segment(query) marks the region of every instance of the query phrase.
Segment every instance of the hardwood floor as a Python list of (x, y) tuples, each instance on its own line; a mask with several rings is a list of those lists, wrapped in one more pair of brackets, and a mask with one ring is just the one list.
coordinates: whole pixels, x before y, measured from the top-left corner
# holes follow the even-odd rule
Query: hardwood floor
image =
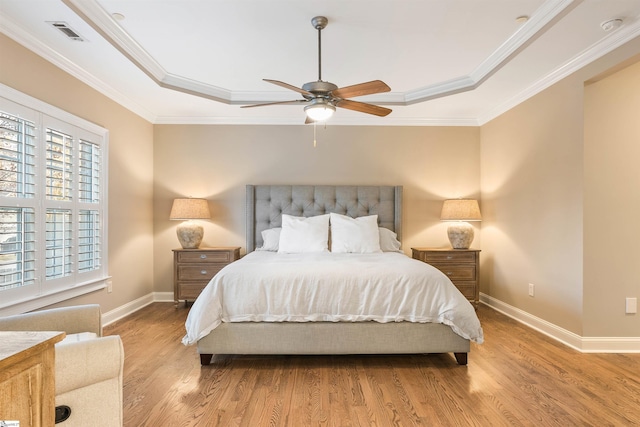
[(458, 366), (451, 354), (389, 356), (214, 356), (211, 366), (201, 367), (195, 347), (185, 347), (180, 342), (188, 309), (183, 306), (175, 309), (172, 303), (155, 303), (105, 328), (105, 335), (120, 334), (125, 350), (124, 387), (124, 427), (159, 426), (291, 426), (607, 426), (640, 425), (640, 354), (581, 354), (484, 306), (477, 309), (485, 334), (485, 344), (472, 346), (468, 366)]

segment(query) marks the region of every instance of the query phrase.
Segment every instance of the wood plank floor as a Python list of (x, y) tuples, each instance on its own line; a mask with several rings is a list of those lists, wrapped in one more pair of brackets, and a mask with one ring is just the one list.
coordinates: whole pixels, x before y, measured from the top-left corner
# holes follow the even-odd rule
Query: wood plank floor
[(485, 344), (472, 346), (468, 366), (458, 366), (451, 354), (387, 356), (215, 356), (210, 366), (201, 367), (195, 347), (185, 347), (180, 342), (188, 309), (182, 306), (176, 310), (172, 303), (155, 303), (105, 328), (105, 335), (121, 334), (125, 350), (124, 389), (124, 427), (161, 426), (291, 426), (576, 426), (640, 426), (640, 354), (582, 354), (552, 340), (484, 306), (478, 310), (485, 334)]

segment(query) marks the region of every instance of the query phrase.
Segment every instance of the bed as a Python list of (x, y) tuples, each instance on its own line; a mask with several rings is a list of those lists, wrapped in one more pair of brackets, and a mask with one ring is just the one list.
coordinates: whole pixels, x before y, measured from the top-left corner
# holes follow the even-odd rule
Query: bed
[[(459, 365), (467, 365), (470, 341), (483, 342), (482, 329), (472, 306), (443, 274), (427, 264), (412, 259), (398, 250), (402, 234), (402, 186), (351, 186), (247, 185), (246, 190), (246, 227), (247, 255), (226, 267), (215, 276), (192, 306), (186, 324), (187, 334), (182, 341), (187, 345), (196, 343), (202, 365), (208, 365), (214, 354), (386, 354), (453, 353)], [(385, 241), (388, 251), (362, 254), (325, 252), (317, 253), (281, 253), (267, 248), (273, 241), (272, 232), (289, 232), (291, 220), (301, 224), (326, 217), (332, 217), (332, 240), (329, 244), (336, 248), (342, 243), (338, 225), (352, 223), (336, 221), (376, 222), (381, 241), (393, 234), (393, 240)], [(296, 269), (313, 284), (311, 290), (300, 288), (303, 278), (292, 278), (289, 272)], [(387, 298), (381, 303), (370, 304), (364, 294)], [(318, 284), (331, 277), (333, 290), (326, 290)], [(340, 275), (349, 270), (359, 273), (342, 280)], [(318, 308), (315, 298), (329, 305), (331, 309)], [(391, 264), (400, 269), (400, 273), (391, 273)], [(282, 252), (284, 235), (279, 238)], [(252, 300), (253, 293), (261, 295)]]

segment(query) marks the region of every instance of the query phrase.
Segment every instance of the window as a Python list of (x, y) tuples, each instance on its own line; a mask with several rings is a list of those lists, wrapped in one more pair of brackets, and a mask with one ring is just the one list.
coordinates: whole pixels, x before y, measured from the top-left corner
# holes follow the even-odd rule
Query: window
[(106, 172), (108, 132), (102, 128), (0, 84), (0, 314), (9, 314), (31, 310), (105, 287), (105, 281), (108, 277), (106, 265), (107, 243), (106, 235), (107, 189)]

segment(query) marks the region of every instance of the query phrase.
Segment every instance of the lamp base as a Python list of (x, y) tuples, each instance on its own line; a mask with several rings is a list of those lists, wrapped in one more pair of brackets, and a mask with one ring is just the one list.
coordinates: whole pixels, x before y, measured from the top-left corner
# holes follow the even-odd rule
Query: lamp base
[(191, 220), (188, 220), (181, 223), (177, 226), (177, 236), (180, 243), (183, 249), (197, 249), (201, 243), (203, 238), (204, 231), (202, 226)]
[(469, 224), (465, 222), (457, 222), (450, 224), (447, 230), (448, 237), (452, 247), (455, 249), (468, 249), (470, 246), (474, 238), (474, 231), (473, 227)]

